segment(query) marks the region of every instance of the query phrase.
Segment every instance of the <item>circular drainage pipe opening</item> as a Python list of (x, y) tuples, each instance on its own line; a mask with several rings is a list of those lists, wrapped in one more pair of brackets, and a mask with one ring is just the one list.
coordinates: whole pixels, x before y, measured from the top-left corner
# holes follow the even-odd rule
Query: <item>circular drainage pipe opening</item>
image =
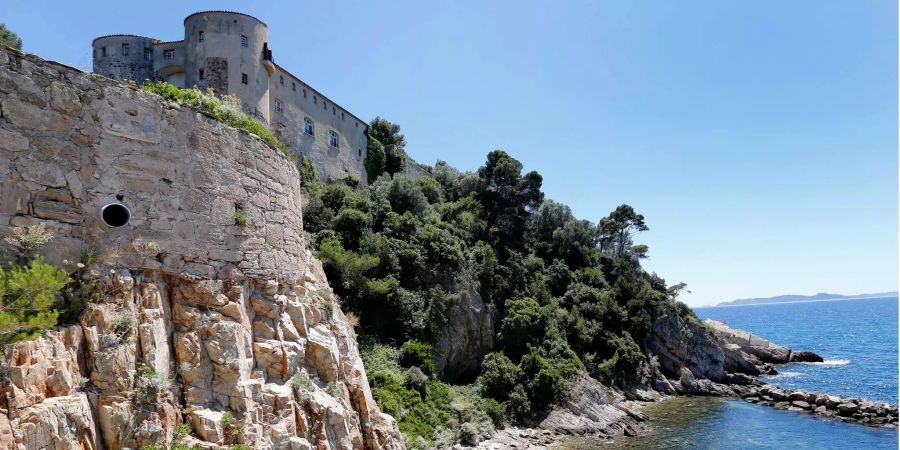
[(130, 210), (124, 205), (120, 203), (111, 203), (102, 207), (100, 211), (101, 219), (107, 226), (115, 228), (121, 227), (129, 223), (131, 216)]

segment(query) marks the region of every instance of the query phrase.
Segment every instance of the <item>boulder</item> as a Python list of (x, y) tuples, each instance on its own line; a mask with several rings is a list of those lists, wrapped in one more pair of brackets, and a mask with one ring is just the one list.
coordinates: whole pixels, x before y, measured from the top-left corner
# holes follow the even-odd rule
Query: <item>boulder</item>
[(824, 360), (821, 356), (813, 352), (809, 351), (797, 351), (791, 353), (789, 358), (790, 362), (823, 362)]
[(791, 402), (792, 405), (799, 408), (806, 410), (810, 409), (811, 406), (808, 402), (796, 400)]
[(845, 416), (852, 416), (857, 413), (858, 413), (859, 409), (858, 405), (854, 403), (840, 403), (836, 408), (840, 414), (840, 415)]

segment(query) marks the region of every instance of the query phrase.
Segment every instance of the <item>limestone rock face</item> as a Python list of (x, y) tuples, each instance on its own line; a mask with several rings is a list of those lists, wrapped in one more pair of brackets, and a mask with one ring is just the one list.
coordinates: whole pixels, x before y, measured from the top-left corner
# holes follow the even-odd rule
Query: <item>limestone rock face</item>
[(738, 346), (742, 351), (764, 363), (781, 364), (786, 363), (790, 361), (791, 349), (773, 343), (765, 339), (742, 330), (734, 329), (721, 322), (709, 319), (704, 322), (718, 338), (724, 342), (733, 344)]
[(479, 374), (483, 357), (493, 349), (495, 337), (494, 324), (494, 308), (490, 305), (486, 305), (477, 290), (472, 289), (459, 293), (458, 300), (450, 305), (445, 315), (447, 322), (438, 334), (434, 348), (436, 357), (436, 369), (441, 378), (453, 380), (473, 378)]
[(671, 379), (681, 379), (683, 374), (682, 368), (686, 368), (694, 377), (716, 381), (724, 380), (726, 375), (724, 352), (710, 332), (699, 323), (691, 320), (686, 320), (674, 313), (662, 315), (653, 322), (650, 332), (644, 341), (644, 348), (648, 354), (657, 358), (660, 371), (667, 377)]
[[(89, 253), (94, 261), (75, 275), (91, 288), (77, 323), (56, 328), (36, 339), (7, 346), (2, 361), (9, 380), (0, 386), (0, 448), (20, 450), (135, 449), (178, 441), (210, 450), (244, 442), (254, 449), (400, 449), (404, 444), (394, 419), (380, 412), (373, 399), (353, 331), (340, 309), (319, 263), (307, 249), (302, 230), (300, 178), (294, 163), (255, 137), (123, 84), (3, 48), (0, 52), (0, 235), (14, 227), (45, 223), (56, 236), (41, 252), (46, 261), (65, 266)], [(99, 218), (100, 206), (116, 202), (128, 206), (132, 221), (120, 228), (108, 227)], [(247, 226), (238, 226), (233, 216), (238, 209), (248, 216)], [(0, 243), (0, 261), (13, 258), (10, 247)]]

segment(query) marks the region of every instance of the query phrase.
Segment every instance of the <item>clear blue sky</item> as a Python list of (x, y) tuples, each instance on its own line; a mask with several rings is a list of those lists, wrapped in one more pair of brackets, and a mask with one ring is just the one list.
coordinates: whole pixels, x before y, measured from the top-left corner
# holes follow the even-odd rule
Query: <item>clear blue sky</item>
[(683, 281), (689, 284), (688, 304), (701, 305), (741, 297), (817, 292), (854, 293), (896, 289), (898, 268), (897, 3), (893, 1), (511, 1), (385, 1), (371, 2), (289, 1), (278, 2), (142, 1), (63, 2), (39, 0), (3, 0), (0, 19), (24, 38), (26, 51), (90, 70), (91, 38), (109, 33), (136, 33), (170, 40), (183, 38), (182, 18), (197, 10), (228, 9), (250, 13), (270, 25), (270, 45), (277, 61), (364, 119), (380, 115), (401, 124), (412, 157), (429, 164), (440, 158), (462, 169), (477, 169), (490, 149), (503, 148), (543, 175), (547, 196), (572, 206), (578, 216), (594, 221), (626, 201), (645, 215), (651, 230), (638, 239), (650, 245), (649, 267), (672, 283)]

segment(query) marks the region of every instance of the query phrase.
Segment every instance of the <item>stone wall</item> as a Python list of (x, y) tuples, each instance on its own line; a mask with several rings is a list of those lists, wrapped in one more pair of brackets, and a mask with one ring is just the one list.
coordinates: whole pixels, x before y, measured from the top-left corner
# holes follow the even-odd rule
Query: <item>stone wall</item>
[[(270, 100), (271, 104), (270, 127), (295, 153), (304, 155), (312, 162), (323, 181), (340, 180), (349, 175), (357, 176), (363, 184), (367, 182), (367, 178), (364, 163), (367, 152), (366, 124), (286, 71), (279, 67), (270, 79)], [(314, 123), (314, 133), (310, 135), (304, 132), (304, 121), (307, 117)], [(338, 146), (334, 147), (329, 144), (329, 131), (336, 132), (338, 139)], [(274, 103), (277, 99), (282, 105), (282, 111), (276, 111)]]
[[(233, 265), (252, 275), (275, 277), (305, 264), (305, 245), (302, 233), (299, 177), (293, 163), (257, 138), (177, 105), (164, 105), (159, 98), (112, 81), (2, 52), (0, 56), (0, 114), (0, 159), (0, 234), (12, 227), (46, 222), (56, 231), (56, 244), (47, 256), (53, 261), (76, 260), (87, 250), (110, 255), (127, 267), (143, 267), (212, 278), (224, 266)], [(133, 212), (130, 225), (117, 229), (104, 226), (98, 215), (102, 205), (120, 201)], [(148, 260), (132, 248), (139, 242), (155, 242), (160, 248), (159, 254)], [(245, 227), (235, 224), (235, 208), (243, 209), (249, 220)]]
[[(148, 37), (129, 35), (113, 35), (96, 38), (92, 43), (93, 53), (93, 72), (112, 78), (122, 80), (134, 80), (139, 82), (145, 79), (154, 78), (153, 59), (145, 59), (144, 52), (146, 48), (152, 53), (156, 40)], [(123, 44), (127, 44), (129, 48), (129, 55), (122, 55)]]
[[(0, 233), (6, 234), (14, 227), (46, 223), (56, 236), (41, 252), (47, 261), (70, 267), (88, 251), (95, 256), (80, 272), (91, 288), (77, 325), (60, 326), (37, 339), (6, 346), (2, 362), (10, 377), (0, 388), (0, 449), (123, 449), (172, 442), (176, 425), (187, 423), (193, 432), (180, 440), (207, 450), (239, 442), (257, 449), (317, 449), (402, 448), (403, 442), (392, 418), (379, 412), (371, 394), (352, 330), (326, 282), (321, 266), (306, 249), (302, 228), (300, 179), (293, 162), (255, 137), (122, 83), (0, 48)], [(125, 203), (132, 213), (131, 223), (119, 228), (108, 228), (99, 218), (100, 207), (111, 202)], [(231, 413), (243, 429), (239, 434), (224, 427), (223, 415)], [(0, 262), (7, 265), (13, 257), (12, 249), (4, 247)], [(234, 215), (238, 208), (247, 214), (246, 226), (239, 225)]]

